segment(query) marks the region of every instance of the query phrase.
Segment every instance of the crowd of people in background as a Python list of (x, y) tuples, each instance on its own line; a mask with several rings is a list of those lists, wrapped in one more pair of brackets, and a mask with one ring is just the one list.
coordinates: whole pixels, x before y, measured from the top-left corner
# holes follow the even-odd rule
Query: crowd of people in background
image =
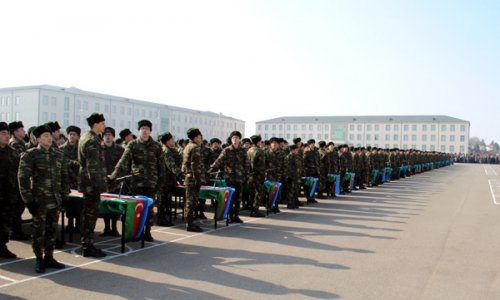
[(499, 164), (500, 162), (500, 155), (499, 153), (491, 152), (476, 152), (472, 153), (458, 153), (453, 156), (454, 162), (461, 163), (472, 163), (493, 164)]

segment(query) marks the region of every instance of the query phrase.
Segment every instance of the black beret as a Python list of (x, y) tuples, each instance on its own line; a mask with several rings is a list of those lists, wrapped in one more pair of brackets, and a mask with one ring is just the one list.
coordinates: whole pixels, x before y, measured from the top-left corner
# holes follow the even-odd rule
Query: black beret
[(93, 126), (91, 125), (98, 123), (105, 121), (103, 114), (99, 114), (95, 112), (94, 112), (86, 119), (89, 126)]
[(0, 122), (0, 131), (4, 131), (5, 130), (9, 131), (9, 127), (7, 123), (5, 122)]
[(290, 146), (289, 147), (290, 150), (294, 150), (298, 149), (298, 146), (294, 144)]
[(250, 137), (251, 140), (253, 144), (256, 144), (262, 140), (261, 136), (259, 135), (254, 135)]
[(189, 138), (189, 139), (193, 140), (196, 136), (201, 135), (201, 133), (199, 129), (197, 128), (190, 128), (189, 130), (188, 128), (187, 134)]
[(249, 138), (246, 138), (242, 139), (242, 144), (248, 143), (251, 144), (252, 143), (250, 139)]
[(126, 128), (126, 129), (121, 130), (119, 134), (120, 138), (124, 139), (129, 135), (133, 133), (129, 130), (131, 129)]
[(69, 125), (66, 129), (67, 134), (71, 133), (69, 132), (74, 132), (78, 134), (79, 136), (81, 133), (81, 129), (79, 127), (72, 125), (70, 127)]
[(34, 129), (32, 133), (37, 138), (41, 135), (46, 132), (52, 133), (52, 131), (50, 127), (48, 125), (44, 124), (44, 125), (39, 126)]
[(142, 120), (138, 122), (138, 130), (142, 127), (149, 127), (150, 131), (152, 131), (152, 123), (148, 120)]
[(314, 139), (311, 139), (307, 141), (308, 146), (310, 144), (315, 144), (316, 143)]
[(321, 148), (326, 146), (326, 142), (324, 141), (320, 141), (319, 143), (319, 147), (321, 147)]
[(104, 130), (103, 135), (109, 133), (111, 133), (114, 138), (115, 136), (115, 130), (111, 127), (106, 127)]
[(158, 141), (159, 141), (164, 144), (165, 143), (173, 137), (171, 133), (167, 131), (165, 132), (164, 132), (158, 135)]
[(279, 142), (279, 139), (276, 137), (271, 137), (269, 141), (269, 143), (278, 142)]
[(241, 139), (242, 136), (240, 132), (238, 131), (234, 131), (229, 135), (229, 139), (232, 139), (233, 136), (237, 136)]
[(61, 128), (57, 121), (53, 122), (52, 121), (45, 124), (46, 125), (50, 127), (48, 128), (50, 128), (52, 132), (54, 132), (60, 129), (61, 129)]
[(299, 137), (293, 139), (293, 143), (296, 144), (300, 142), (301, 142), (301, 138)]
[(16, 130), (20, 128), (24, 128), (24, 126), (22, 122), (23, 121), (15, 121), (8, 124), (8, 126), (9, 130), (11, 134)]

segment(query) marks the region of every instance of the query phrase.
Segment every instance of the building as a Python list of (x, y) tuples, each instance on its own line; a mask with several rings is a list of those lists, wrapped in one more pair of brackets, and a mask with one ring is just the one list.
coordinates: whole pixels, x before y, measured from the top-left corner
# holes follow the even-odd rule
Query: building
[(256, 131), (265, 139), (277, 136), (290, 140), (297, 136), (303, 139), (311, 139), (329, 141), (336, 143), (346, 143), (352, 146), (370, 146), (384, 148), (415, 149), (427, 151), (437, 151), (453, 153), (460, 152), (464, 153), (468, 152), (470, 122), (452, 117), (440, 115), (431, 116), (423, 115), (419, 116), (341, 116), (283, 117), (257, 122)]
[(88, 127), (86, 119), (93, 112), (103, 113), (106, 119), (107, 126), (112, 127), (118, 132), (125, 128), (129, 128), (136, 133), (137, 121), (147, 119), (152, 122), (154, 135), (167, 130), (171, 132), (176, 139), (187, 138), (186, 131), (192, 127), (198, 127), (206, 139), (217, 137), (223, 140), (234, 130), (239, 130), (244, 136), (245, 122), (228, 116), (207, 111), (201, 111), (145, 101), (85, 91), (73, 87), (68, 88), (46, 85), (33, 86), (6, 88), (0, 88), (0, 121), (10, 122), (21, 120), (26, 127), (42, 124), (51, 121), (58, 121), (63, 129), (71, 125), (80, 126), (84, 131)]

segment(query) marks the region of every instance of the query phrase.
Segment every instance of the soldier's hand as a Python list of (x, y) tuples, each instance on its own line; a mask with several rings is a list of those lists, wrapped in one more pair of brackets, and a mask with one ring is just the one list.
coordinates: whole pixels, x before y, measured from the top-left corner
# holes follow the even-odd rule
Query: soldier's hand
[(38, 204), (34, 202), (31, 202), (26, 205), (28, 209), (28, 210), (32, 216), (36, 215), (38, 211)]

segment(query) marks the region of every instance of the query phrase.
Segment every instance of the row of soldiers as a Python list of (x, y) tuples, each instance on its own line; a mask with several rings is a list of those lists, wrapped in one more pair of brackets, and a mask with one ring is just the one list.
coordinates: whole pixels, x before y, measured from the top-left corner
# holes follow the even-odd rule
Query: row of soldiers
[[(196, 217), (204, 218), (204, 203), (198, 200), (199, 188), (208, 182), (211, 175), (216, 174), (222, 175), (227, 185), (235, 188), (230, 215), (231, 222), (243, 223), (239, 215), (244, 189), (248, 189), (247, 199), (251, 217), (264, 217), (259, 209), (265, 197), (264, 180), (277, 181), (283, 184), (281, 199), (291, 209), (300, 207), (299, 197), (304, 176), (319, 178), (317, 198), (324, 198), (327, 174), (343, 174), (353, 172), (359, 174), (358, 187), (363, 188), (369, 181), (368, 171), (390, 165), (414, 164), (420, 161), (441, 159), (434, 153), (363, 148), (349, 149), (346, 144), (337, 148), (333, 143), (319, 142), (319, 148), (313, 139), (304, 144), (298, 137), (289, 148), (285, 140), (276, 137), (264, 142), (258, 134), (244, 140), (238, 131), (232, 132), (224, 145), (216, 138), (205, 142), (199, 129), (193, 127), (187, 131), (188, 140), (175, 142), (171, 133), (163, 131), (156, 140), (151, 137), (152, 123), (146, 119), (138, 122), (136, 138), (128, 128), (120, 132), (121, 145), (115, 142), (115, 129), (106, 126), (104, 116), (95, 112), (86, 119), (91, 130), (81, 135), (81, 129), (70, 125), (66, 130), (69, 139), (61, 146), (57, 146), (61, 128), (57, 122), (52, 122), (30, 129), (29, 140), (26, 144), (23, 122), (0, 123), (0, 154), (3, 166), (10, 166), (2, 169), (1, 201), (7, 209), (3, 209), (0, 239), (0, 257), (16, 257), (6, 247), (11, 227), (15, 235), (24, 235), (11, 226), (12, 220), (20, 217), (25, 205), (33, 216), (33, 247), (36, 257), (36, 272), (44, 272), (46, 267), (64, 268), (52, 256), (55, 245), (55, 232), (61, 205), (67, 200), (70, 189), (81, 190), (85, 199), (82, 214), (68, 216), (70, 230), (81, 230), (82, 256), (104, 257), (105, 253), (94, 246), (94, 231), (99, 210), (100, 194), (104, 192), (117, 193), (119, 189), (117, 179), (125, 175), (134, 174), (128, 193), (156, 198), (157, 207), (156, 224), (163, 226), (172, 225), (168, 217), (171, 212), (173, 192), (178, 184), (186, 185), (186, 204), (184, 213), (187, 221), (187, 231), (199, 232), (203, 230), (193, 222)], [(105, 229), (102, 235), (120, 235), (116, 229), (116, 217), (105, 216)], [(154, 212), (151, 206), (145, 228), (145, 240), (153, 241), (151, 234)], [(313, 196), (306, 192), (308, 203), (316, 202)], [(279, 212), (277, 204), (273, 211)], [(344, 185), (343, 192), (349, 191)]]

